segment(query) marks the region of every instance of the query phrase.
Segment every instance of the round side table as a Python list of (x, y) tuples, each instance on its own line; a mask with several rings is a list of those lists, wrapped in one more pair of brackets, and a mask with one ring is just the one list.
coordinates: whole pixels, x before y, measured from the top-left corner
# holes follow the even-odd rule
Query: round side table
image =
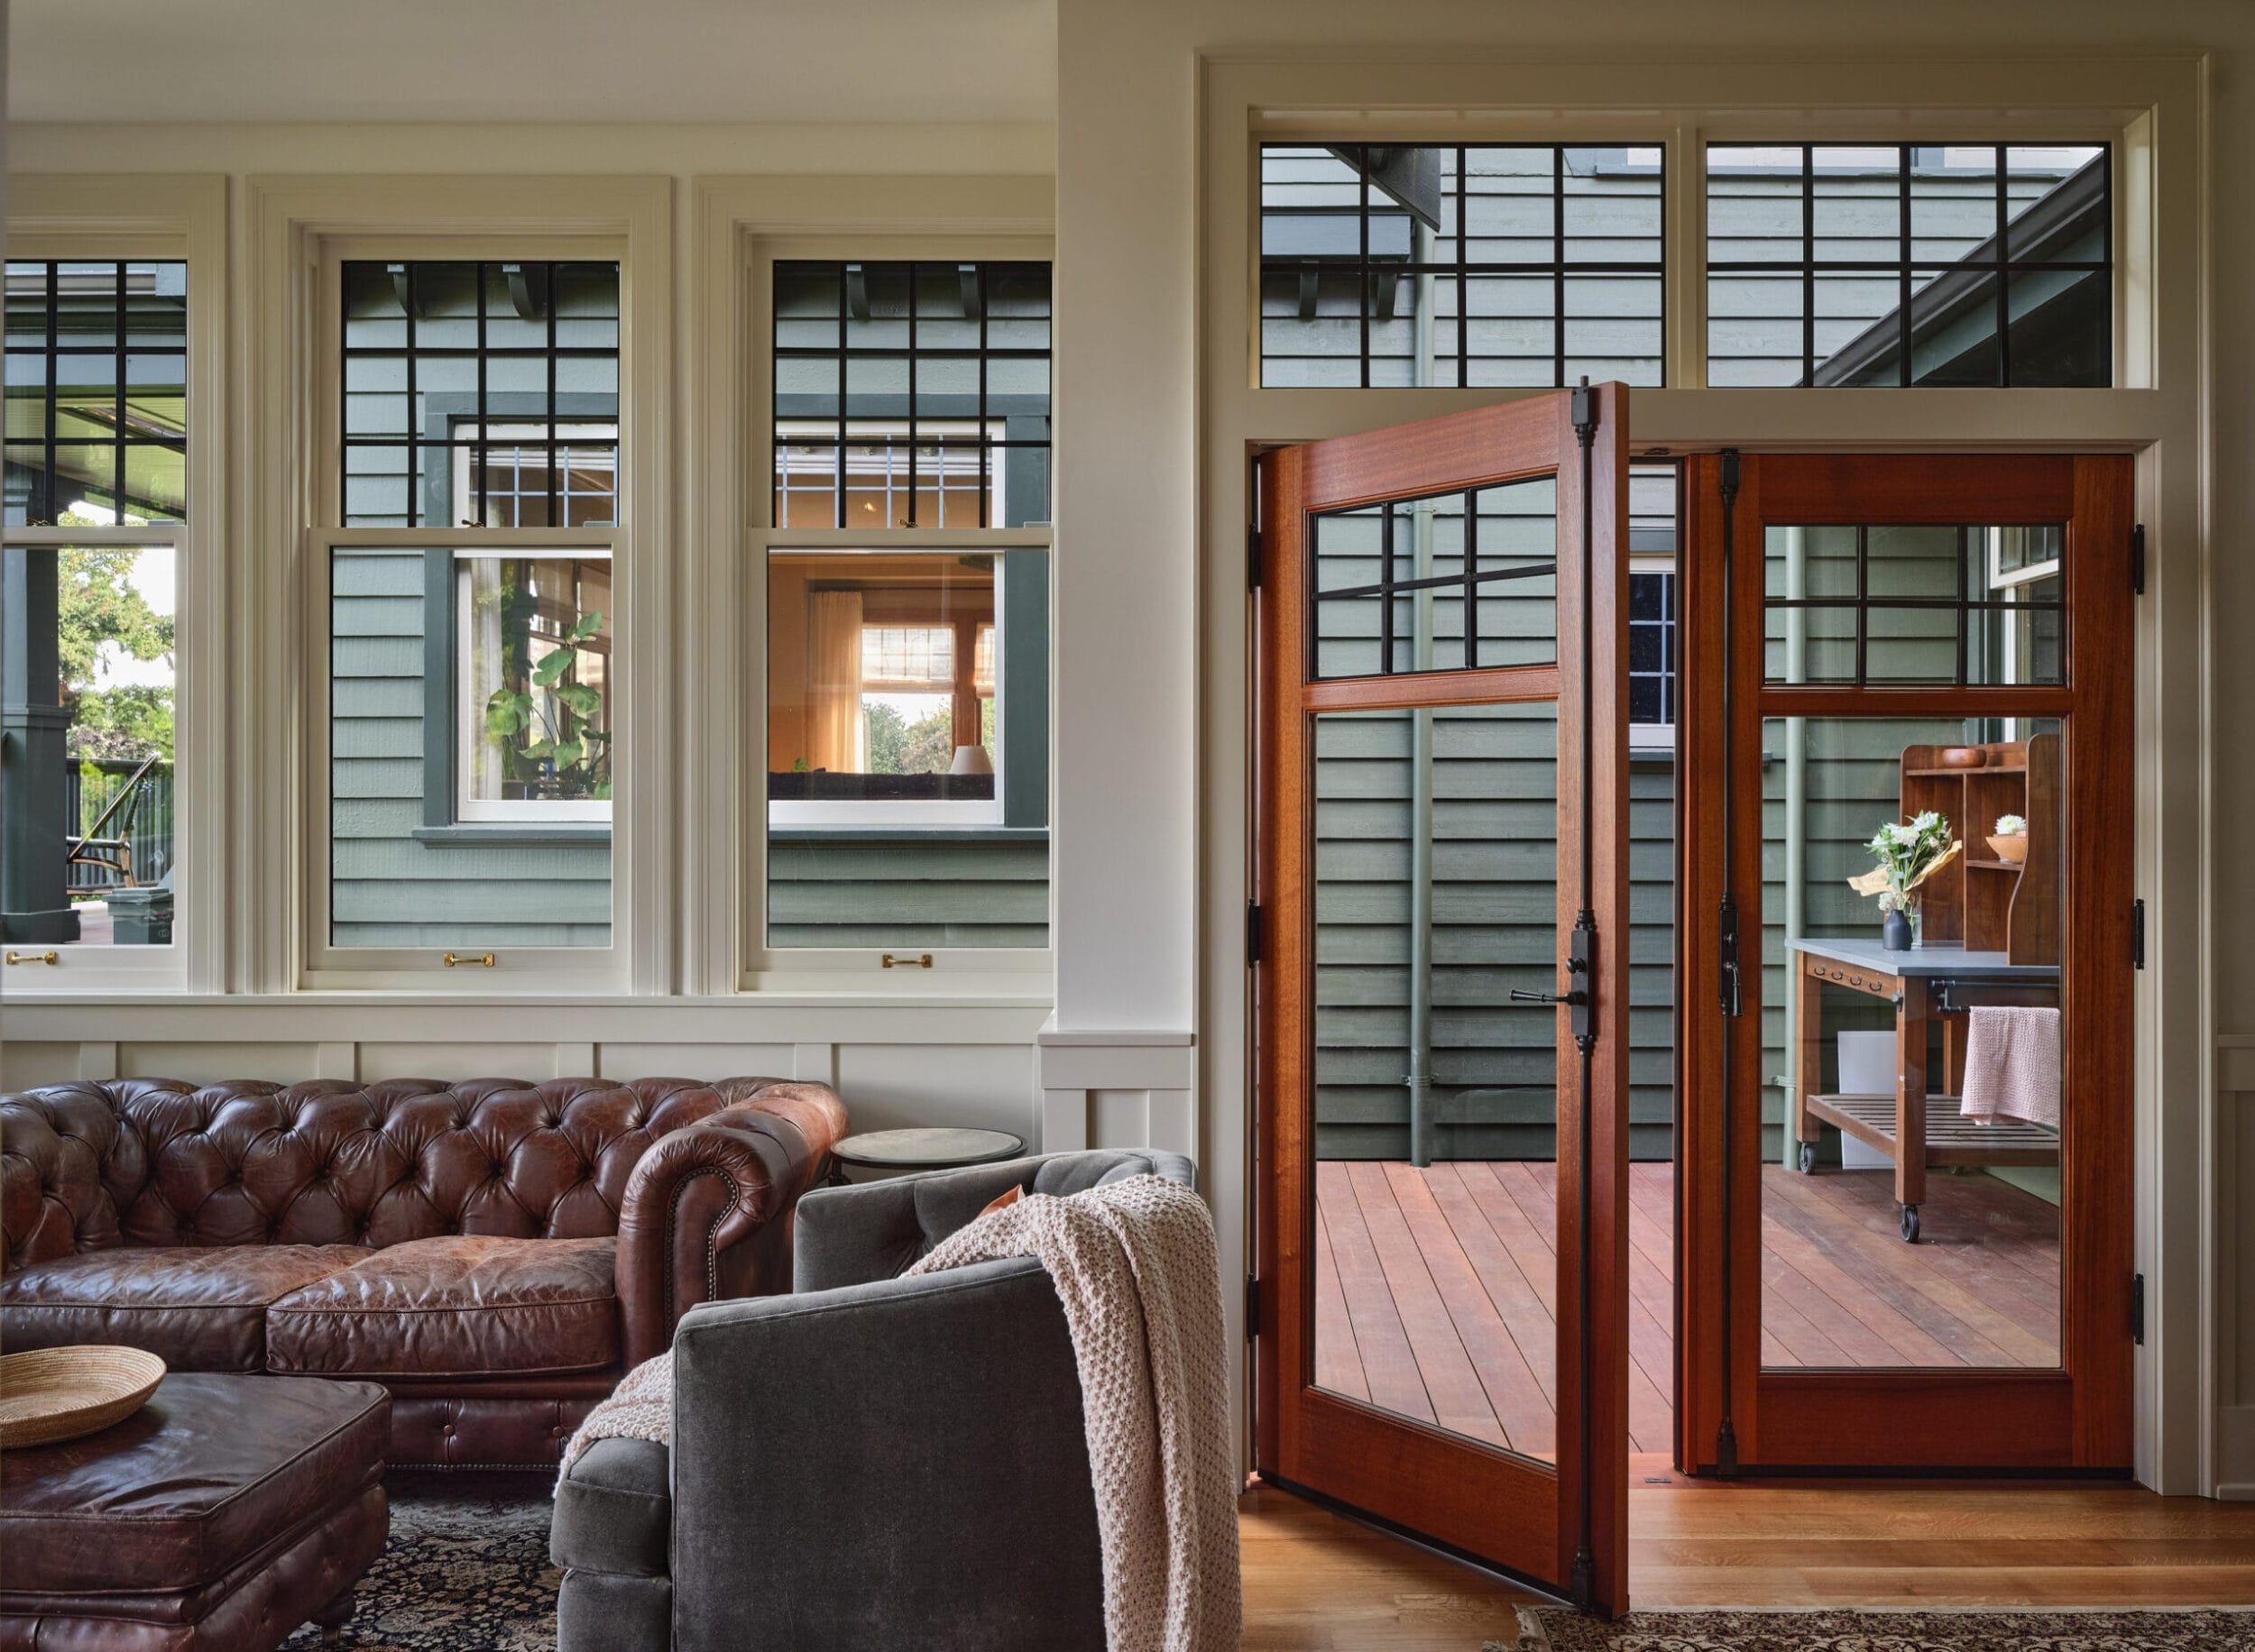
[(967, 1128), (916, 1127), (859, 1133), (838, 1140), (831, 1149), (832, 1166), (823, 1186), (848, 1185), (843, 1168), (848, 1165), (889, 1171), (930, 1170), (1001, 1161), (1019, 1157), (1025, 1149), (1024, 1138), (1006, 1132)]

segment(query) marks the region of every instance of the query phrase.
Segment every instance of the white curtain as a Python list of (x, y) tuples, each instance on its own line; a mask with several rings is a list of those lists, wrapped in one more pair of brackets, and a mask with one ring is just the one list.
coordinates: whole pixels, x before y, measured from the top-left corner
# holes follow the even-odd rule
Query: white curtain
[(809, 594), (808, 698), (806, 718), (808, 767), (848, 774), (866, 771), (866, 733), (861, 707), (863, 598), (858, 591), (823, 591)]

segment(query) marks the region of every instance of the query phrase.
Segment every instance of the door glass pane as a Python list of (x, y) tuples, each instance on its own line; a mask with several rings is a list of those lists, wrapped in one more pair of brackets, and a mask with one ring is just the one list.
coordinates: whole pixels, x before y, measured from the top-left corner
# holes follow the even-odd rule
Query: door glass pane
[[(1546, 475), (1477, 490), (1397, 500), (1317, 516), (1312, 519), (1314, 675), (1326, 678), (1547, 664), (1556, 659), (1556, 477)], [(1467, 638), (1467, 609), (1474, 616), (1473, 635)]]
[[(1767, 720), (1763, 731), (1763, 1362), (1773, 1366), (1854, 1367), (2057, 1366), (2060, 1341), (2060, 1125), (2075, 1101), (2062, 1080), (2063, 725), (2056, 720), (1933, 717)], [(1926, 850), (1891, 844), (1909, 899), (1907, 933), (1885, 934), (1874, 836), (1921, 826), (1943, 858), (1918, 881)]]
[(1765, 678), (1772, 684), (2041, 685), (2065, 682), (2064, 530), (2057, 526), (1772, 526), (1765, 528)]
[(1555, 1462), (1558, 1012), (1547, 1005), (1511, 1002), (1512, 988), (1553, 992), (1559, 980), (1557, 711), (1548, 703), (1325, 714), (1315, 719), (1315, 1030), (1314, 1381), (1329, 1390), (1514, 1452)]

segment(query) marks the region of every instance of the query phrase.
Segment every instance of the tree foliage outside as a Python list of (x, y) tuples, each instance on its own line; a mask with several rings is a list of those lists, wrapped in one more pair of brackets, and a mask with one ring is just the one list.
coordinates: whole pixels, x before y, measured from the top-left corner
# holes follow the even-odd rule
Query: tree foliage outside
[(937, 709), (911, 723), (897, 707), (882, 700), (865, 701), (867, 772), (879, 775), (942, 774), (948, 771), (953, 754), (952, 712), (944, 700)]
[[(142, 551), (127, 546), (65, 547), (58, 551), (58, 638), (62, 701), (71, 714), (67, 751), (75, 761), (139, 761), (153, 753), (169, 764), (174, 757), (174, 696), (170, 686), (130, 684), (102, 688), (96, 686), (104, 644), (111, 644), (132, 659), (148, 661), (170, 656), (175, 646), (175, 620), (155, 610), (130, 579)], [(94, 525), (65, 513), (62, 526)]]

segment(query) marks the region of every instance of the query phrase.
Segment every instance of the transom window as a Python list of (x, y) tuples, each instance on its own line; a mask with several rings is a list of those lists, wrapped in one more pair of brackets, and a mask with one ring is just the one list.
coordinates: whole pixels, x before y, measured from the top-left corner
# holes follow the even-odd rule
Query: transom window
[(1021, 528), (1049, 519), (1051, 269), (1036, 262), (783, 262), (774, 264), (774, 519), (778, 528)]
[(2105, 145), (1790, 145), (1732, 143), (1707, 146), (1708, 381), (1715, 386), (2109, 386), (2112, 382), (2111, 151)]
[(1266, 144), (1260, 157), (1261, 382), (1264, 386), (1565, 386), (1582, 375), (1643, 386), (1663, 383), (1663, 151), (1659, 146)]
[(620, 275), (617, 263), (542, 261), (474, 262), (352, 261), (343, 264), (343, 520), (346, 526), (580, 527), (615, 521), (619, 444)]
[(84, 525), (120, 526), (138, 522), (179, 521), (185, 519), (187, 266), (181, 262), (56, 262), (6, 264), (5, 521), (10, 526), (58, 525), (68, 516)]

